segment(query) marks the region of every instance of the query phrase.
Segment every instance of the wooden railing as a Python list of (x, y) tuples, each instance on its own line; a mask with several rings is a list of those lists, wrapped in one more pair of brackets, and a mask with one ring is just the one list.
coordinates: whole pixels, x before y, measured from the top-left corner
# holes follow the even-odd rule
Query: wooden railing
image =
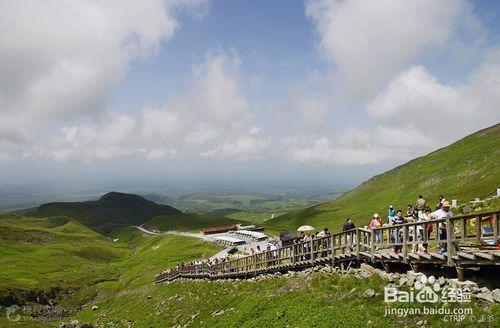
[[(254, 275), (264, 271), (268, 272), (279, 271), (285, 268), (297, 268), (314, 265), (315, 263), (328, 262), (335, 265), (337, 261), (352, 260), (384, 261), (388, 254), (396, 254), (398, 259), (405, 263), (412, 262), (418, 262), (418, 256), (411, 256), (416, 253), (421, 254), (420, 247), (424, 246), (429, 250), (425, 254), (429, 253), (444, 264), (453, 265), (457, 260), (457, 254), (470, 260), (476, 257), (472, 254), (484, 240), (491, 240), (500, 241), (499, 231), (500, 231), (499, 210), (458, 216), (422, 222), (407, 223), (396, 225), (388, 225), (372, 229), (358, 228), (303, 242), (280, 248), (276, 250), (263, 252), (210, 265), (205, 263), (200, 265), (183, 265), (157, 276), (156, 281), (172, 280), (181, 277), (221, 277)], [(483, 255), (481, 259), (490, 259), (499, 263), (498, 257)], [(440, 253), (439, 248), (445, 248), (447, 252)], [(475, 225), (470, 224), (475, 219)], [(431, 258), (426, 254), (426, 259)]]

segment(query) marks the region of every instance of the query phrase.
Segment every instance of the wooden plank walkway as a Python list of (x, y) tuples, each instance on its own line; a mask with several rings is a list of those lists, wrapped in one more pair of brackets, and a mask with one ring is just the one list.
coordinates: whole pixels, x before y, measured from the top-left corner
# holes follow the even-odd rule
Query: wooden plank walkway
[[(500, 248), (486, 249), (480, 246), (490, 241), (500, 242), (499, 210), (459, 216), (443, 219), (382, 227), (371, 230), (360, 228), (342, 232), (281, 248), (277, 250), (264, 252), (210, 265), (184, 265), (157, 275), (154, 281), (159, 282), (170, 281), (179, 278), (205, 278), (214, 279), (237, 278), (247, 278), (266, 273), (284, 272), (290, 270), (302, 270), (309, 267), (329, 264), (337, 267), (353, 261), (385, 264), (396, 263), (410, 264), (414, 267), (429, 264), (456, 267), (459, 280), (463, 280), (463, 273), (466, 268), (471, 266), (500, 265)], [(446, 252), (440, 254), (439, 249), (446, 247)], [(433, 225), (432, 232), (428, 232), (428, 225)], [(427, 252), (420, 250), (423, 246), (427, 247)], [(475, 220), (475, 225), (471, 224), (471, 220)]]

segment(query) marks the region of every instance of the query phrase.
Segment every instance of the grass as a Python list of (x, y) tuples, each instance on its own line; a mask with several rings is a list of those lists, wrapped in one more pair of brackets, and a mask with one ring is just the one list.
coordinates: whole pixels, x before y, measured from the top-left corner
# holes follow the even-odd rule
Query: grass
[[(198, 239), (179, 236), (155, 236), (143, 234), (135, 228), (129, 227), (113, 231), (112, 238), (119, 238), (120, 242), (113, 242), (75, 222), (69, 221), (56, 227), (56, 219), (37, 219), (17, 217), (1, 218), (2, 227), (12, 227), (8, 235), (15, 231), (39, 231), (48, 233), (52, 239), (45, 244), (33, 241), (6, 239), (2, 234), (2, 246), (11, 245), (15, 248), (10, 254), (2, 253), (1, 259), (21, 257), (24, 262), (15, 270), (10, 269), (2, 273), (3, 288), (17, 278), (17, 286), (28, 290), (36, 286), (72, 286), (81, 290), (78, 298), (59, 298), (56, 303), (74, 308), (73, 314), (61, 321), (67, 322), (76, 318), (81, 323), (90, 323), (107, 327), (112, 323), (116, 327), (162, 327), (185, 326), (226, 327), (303, 327), (312, 326), (323, 327), (414, 326), (418, 320), (427, 320), (431, 326), (452, 327), (470, 327), (476, 325), (466, 321), (459, 325), (442, 321), (442, 316), (384, 317), (383, 288), (386, 282), (375, 276), (365, 279), (349, 276), (319, 274), (313, 276), (269, 279), (260, 281), (178, 281), (168, 284), (153, 284), (153, 276), (165, 268), (174, 266), (180, 262), (204, 258), (214, 253), (219, 249)], [(61, 320), (50, 321), (34, 321), (24, 318), (17, 323), (9, 323), (0, 310), (0, 327), (58, 327)], [(471, 304), (477, 317), (483, 314), (499, 317), (499, 305), (491, 305), (486, 311), (477, 304)], [(24, 247), (32, 247), (43, 249), (57, 249), (58, 252), (41, 252), (36, 258), (24, 253)], [(374, 289), (379, 295), (369, 299), (363, 298), (362, 293), (369, 288)], [(90, 245), (96, 245), (107, 252), (100, 254)], [(85, 270), (86, 266), (101, 267), (105, 270)], [(41, 271), (42, 264), (47, 267), (47, 274)], [(222, 310), (223, 314), (214, 317), (214, 312)], [(67, 226), (71, 232), (61, 233)], [(90, 308), (94, 305), (99, 308), (95, 312)], [(64, 255), (76, 251), (79, 255)], [(87, 304), (82, 309), (77, 305)], [(80, 256), (83, 249), (86, 256)], [(62, 269), (60, 276), (55, 273)]]
[(240, 223), (245, 224), (245, 225), (250, 223), (248, 221), (224, 217), (220, 217), (204, 214), (176, 214), (178, 215), (159, 216), (154, 218), (147, 222), (145, 226), (150, 229), (156, 229), (162, 231), (199, 231), (202, 227), (207, 227), (229, 225)]
[(368, 225), (374, 212), (378, 213), (385, 218), (390, 204), (405, 211), (407, 204), (415, 204), (418, 195), (422, 194), (427, 200), (428, 205), (434, 208), (440, 194), (444, 194), (447, 199), (457, 199), (460, 204), (478, 197), (483, 198), (495, 194), (500, 181), (500, 164), (497, 160), (500, 156), (500, 124), (468, 136), (449, 146), (419, 158), (372, 178), (332, 201), (288, 213), (271, 220), (265, 221), (265, 226), (271, 231), (294, 230), (301, 225), (309, 224), (318, 229), (328, 227), (333, 231), (339, 231), (347, 217), (352, 217), (357, 226)]
[[(49, 218), (27, 218), (16, 216), (0, 214), (0, 261), (2, 269), (0, 271), (0, 304), (9, 304), (9, 299), (21, 303), (28, 301), (34, 301), (34, 295), (48, 295), (59, 300), (64, 295), (68, 309), (76, 309), (83, 300), (92, 296), (94, 292), (90, 286), (97, 281), (105, 279), (117, 279), (117, 270), (108, 264), (127, 258), (130, 251), (126, 244), (113, 244), (107, 238), (93, 231), (74, 221), (59, 217)], [(64, 293), (68, 290), (72, 290), (71, 297)]]

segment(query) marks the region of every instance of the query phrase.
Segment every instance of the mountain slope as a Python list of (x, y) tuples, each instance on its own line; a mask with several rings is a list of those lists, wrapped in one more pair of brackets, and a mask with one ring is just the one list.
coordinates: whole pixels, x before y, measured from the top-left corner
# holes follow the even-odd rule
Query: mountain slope
[(94, 230), (105, 233), (108, 233), (115, 229), (130, 225), (139, 225), (156, 216), (164, 215), (181, 214), (181, 211), (166, 205), (160, 205), (136, 195), (113, 192), (104, 195), (96, 201), (76, 202), (58, 202), (43, 204), (37, 210), (27, 214), (28, 215), (37, 217), (60, 216), (66, 216), (75, 220)]
[(434, 208), (440, 194), (444, 194), (447, 200), (456, 199), (460, 202), (493, 195), (500, 186), (500, 123), (489, 128), (479, 131), (456, 142), (451, 145), (409, 162), (384, 173), (376, 176), (344, 194), (336, 200), (282, 215), (266, 222), (266, 227), (273, 231), (286, 230), (295, 230), (299, 226), (305, 224), (313, 225), (316, 229), (321, 229), (325, 226), (337, 232), (347, 217), (352, 217), (358, 226), (367, 225), (374, 212), (378, 212), (385, 219), (388, 205), (392, 204), (397, 208), (404, 210), (408, 204), (414, 204), (419, 194), (423, 195), (427, 200), (428, 206)]

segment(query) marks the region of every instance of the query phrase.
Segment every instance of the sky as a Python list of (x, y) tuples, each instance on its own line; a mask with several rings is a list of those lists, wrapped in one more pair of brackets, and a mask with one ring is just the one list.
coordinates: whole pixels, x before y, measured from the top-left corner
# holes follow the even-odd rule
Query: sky
[(374, 175), (451, 143), (475, 131), (498, 123), (500, 119), (500, 7), (499, 1), (421, 0), (342, 1), (338, 0), (275, 1), (257, 0), (157, 0), (145, 1), (123, 0), (47, 0), (0, 0), (0, 186), (68, 183), (86, 185), (117, 184), (139, 186), (217, 181), (234, 184), (259, 181), (308, 182), (312, 184), (350, 187)]

